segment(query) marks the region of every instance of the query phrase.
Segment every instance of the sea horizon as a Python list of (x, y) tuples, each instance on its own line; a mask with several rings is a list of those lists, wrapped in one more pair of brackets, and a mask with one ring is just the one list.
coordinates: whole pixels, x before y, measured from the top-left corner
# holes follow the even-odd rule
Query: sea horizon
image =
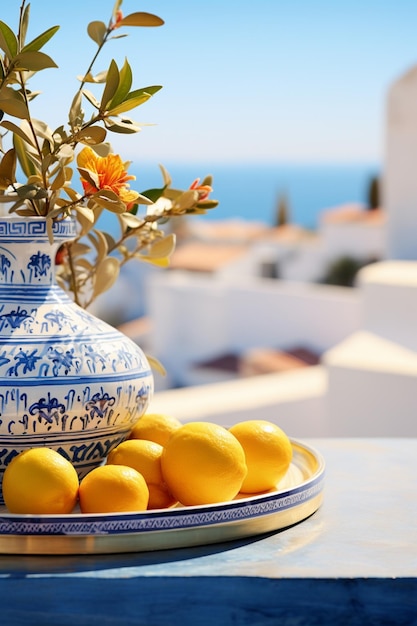
[[(380, 176), (381, 164), (375, 162), (209, 162), (166, 162), (162, 164), (170, 175), (173, 182), (172, 187), (187, 189), (196, 178), (202, 179), (207, 175), (213, 175), (213, 192), (210, 196), (219, 201), (219, 206), (202, 216), (197, 216), (193, 219), (212, 220), (241, 220), (265, 223), (271, 225), (275, 224), (278, 203), (281, 196), (285, 196), (287, 202), (289, 222), (311, 229), (317, 229), (319, 216), (322, 211), (344, 204), (355, 203), (367, 205), (371, 178)], [(162, 182), (160, 169), (157, 163), (150, 164), (133, 162), (128, 172), (136, 176), (136, 180), (132, 182), (131, 187), (140, 191), (160, 186)]]

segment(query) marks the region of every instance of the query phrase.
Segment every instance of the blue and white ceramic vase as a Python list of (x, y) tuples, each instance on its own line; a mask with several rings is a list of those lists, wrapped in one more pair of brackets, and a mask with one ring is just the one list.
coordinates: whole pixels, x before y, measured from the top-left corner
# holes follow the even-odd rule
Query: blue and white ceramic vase
[(68, 219), (54, 224), (54, 245), (49, 244), (45, 220), (41, 218), (0, 217), (0, 482), (6, 467), (13, 457), (25, 449), (40, 446), (48, 446), (58, 451), (73, 463), (81, 478), (93, 468), (101, 463), (112, 449), (125, 439), (148, 405), (153, 391), (153, 378), (149, 364), (140, 348), (127, 337), (74, 303), (54, 281), (55, 257), (58, 246), (76, 236), (75, 221)]

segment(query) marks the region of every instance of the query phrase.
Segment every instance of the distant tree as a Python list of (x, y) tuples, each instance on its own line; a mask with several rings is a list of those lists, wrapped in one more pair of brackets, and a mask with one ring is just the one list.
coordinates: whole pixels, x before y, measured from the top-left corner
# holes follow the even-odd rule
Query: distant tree
[(290, 220), (290, 213), (289, 202), (286, 194), (282, 192), (279, 196), (277, 204), (275, 220), (274, 225), (278, 227), (288, 224)]
[(370, 181), (368, 189), (368, 200), (367, 205), (369, 210), (373, 210), (380, 207), (380, 184), (378, 176), (373, 176)]
[(343, 256), (336, 259), (330, 264), (322, 282), (330, 285), (352, 287), (354, 285), (357, 272), (368, 263), (349, 256)]

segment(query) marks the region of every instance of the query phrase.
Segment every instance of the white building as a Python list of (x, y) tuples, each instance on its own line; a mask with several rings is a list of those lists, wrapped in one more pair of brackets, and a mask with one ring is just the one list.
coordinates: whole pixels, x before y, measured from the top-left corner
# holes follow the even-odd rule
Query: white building
[(387, 213), (389, 222), (387, 232), (387, 258), (417, 260), (417, 178), (416, 174), (417, 146), (417, 66), (413, 66), (390, 87), (387, 99), (387, 118), (385, 144), (384, 203)]
[[(185, 421), (210, 420), (226, 425), (245, 419), (263, 418), (276, 422), (292, 437), (316, 437), (417, 436), (417, 280), (417, 263), (398, 261), (375, 263), (360, 271), (358, 289), (341, 291), (351, 292), (352, 301), (345, 300), (339, 311), (345, 308), (345, 329), (349, 318), (351, 332), (323, 353), (321, 365), (279, 373), (205, 385), (157, 392), (152, 404), (152, 410), (170, 413)], [(310, 303), (287, 299), (287, 314), (305, 312), (308, 330), (313, 331)], [(329, 340), (332, 332), (336, 332), (338, 324), (330, 325), (327, 311), (321, 325), (329, 332), (319, 334), (320, 341)], [(185, 352), (180, 349), (178, 353), (182, 367)], [(338, 310), (335, 298), (332, 314), (337, 317)], [(294, 333), (297, 324), (293, 319), (290, 325)], [(198, 323), (194, 322), (194, 338), (198, 331)], [(299, 332), (305, 328), (300, 318)], [(262, 317), (259, 325), (263, 327), (265, 317)]]
[[(391, 88), (389, 96), (384, 184), (384, 212), (365, 212), (359, 207), (345, 207), (322, 216), (318, 236), (308, 236), (296, 227), (281, 232), (281, 236), (261, 231), (249, 241), (241, 233), (228, 263), (190, 273), (177, 270), (153, 275), (149, 285), (149, 308), (152, 321), (149, 349), (168, 369), (167, 386), (199, 382), (193, 375), (197, 362), (231, 351), (240, 352), (256, 347), (308, 346), (322, 354), (321, 365), (281, 373), (207, 384), (179, 389), (163, 390), (164, 384), (159, 381), (151, 410), (169, 412), (184, 420), (207, 419), (227, 424), (240, 419), (259, 417), (276, 421), (292, 436), (417, 436), (417, 263), (397, 259), (417, 259), (417, 178), (414, 173), (417, 156), (417, 69), (413, 68)], [(358, 257), (363, 260), (392, 259), (373, 263), (359, 272), (357, 288), (352, 289), (313, 284), (321, 277), (328, 263), (341, 255)], [(269, 270), (282, 280), (266, 279)], [(216, 243), (205, 234), (205, 245)]]

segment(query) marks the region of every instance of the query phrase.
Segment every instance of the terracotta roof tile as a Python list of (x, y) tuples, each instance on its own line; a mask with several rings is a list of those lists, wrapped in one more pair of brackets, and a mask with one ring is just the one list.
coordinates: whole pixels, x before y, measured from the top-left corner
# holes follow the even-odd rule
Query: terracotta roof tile
[(170, 269), (179, 269), (191, 271), (208, 272), (213, 272), (243, 255), (247, 251), (247, 247), (243, 245), (228, 245), (214, 244), (193, 241), (179, 246), (171, 257)]
[(385, 220), (385, 214), (383, 209), (379, 209), (367, 210), (363, 205), (357, 204), (346, 204), (340, 206), (322, 211), (320, 215), (320, 220), (324, 223), (345, 223), (360, 222), (383, 223)]

